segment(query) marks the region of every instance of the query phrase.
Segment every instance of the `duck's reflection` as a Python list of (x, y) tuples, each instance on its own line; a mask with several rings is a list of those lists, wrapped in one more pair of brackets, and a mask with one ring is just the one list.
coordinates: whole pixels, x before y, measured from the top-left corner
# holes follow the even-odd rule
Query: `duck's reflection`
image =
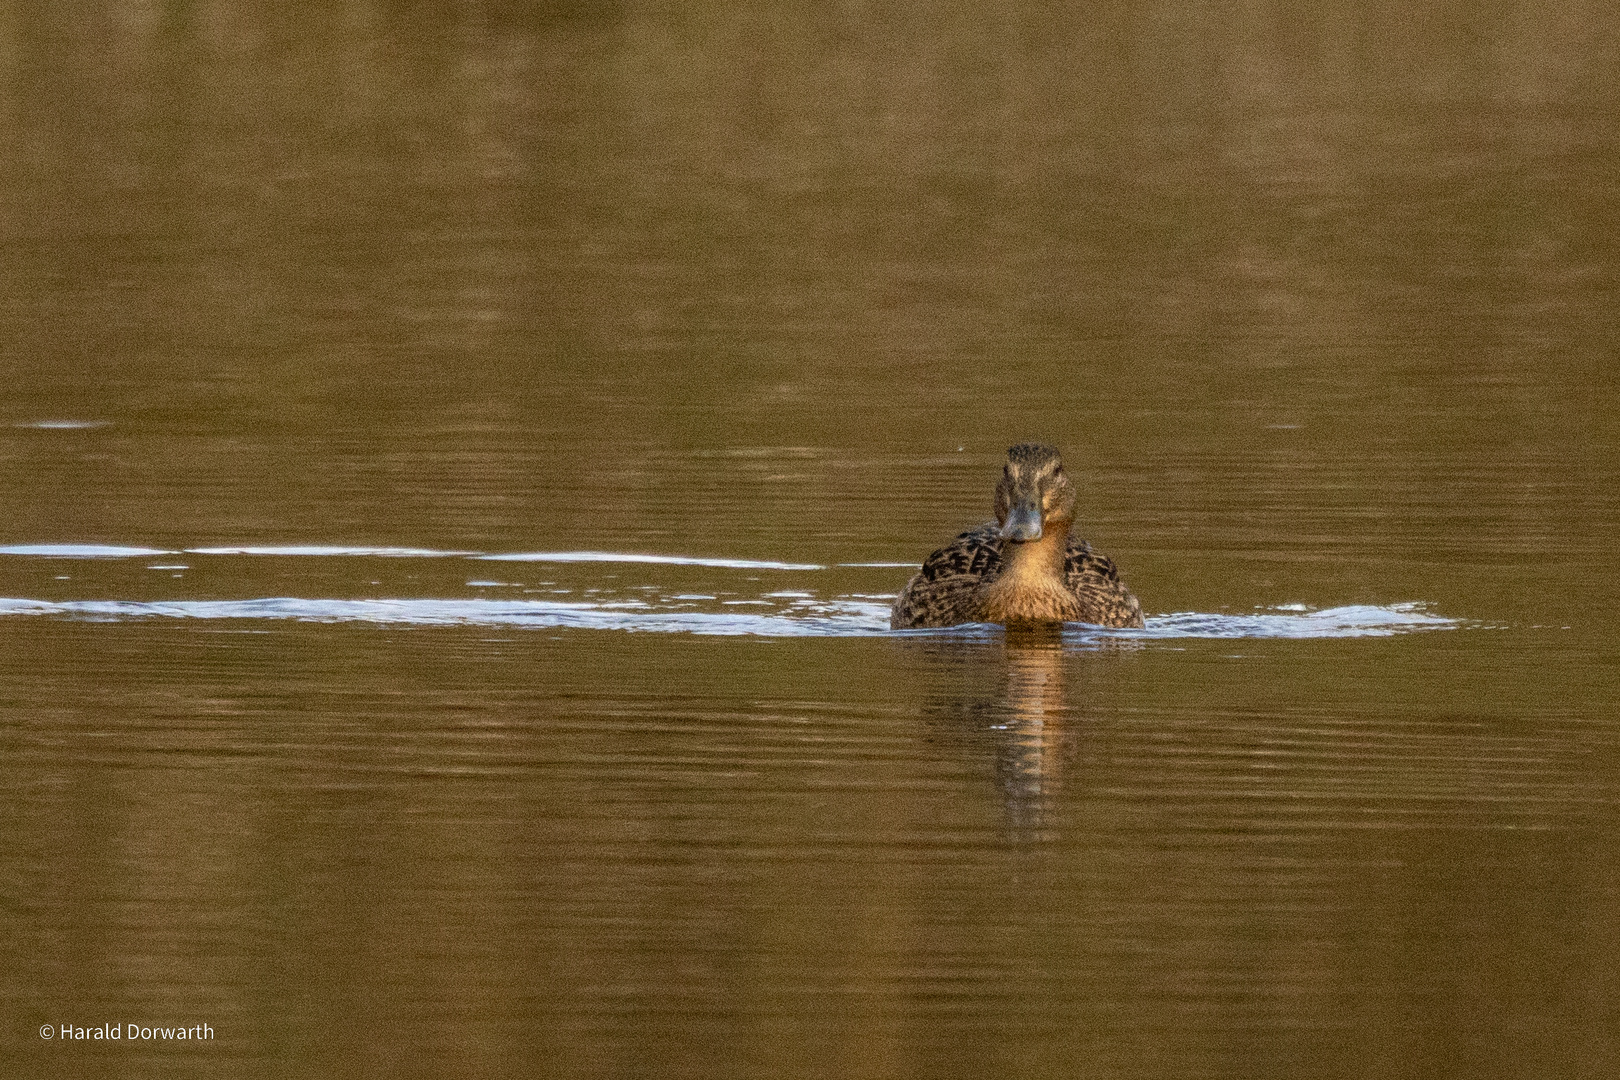
[(1022, 838), (1038, 838), (1051, 823), (1054, 801), (1066, 769), (1074, 760), (1080, 704), (1070, 700), (1065, 683), (1065, 655), (1061, 631), (1057, 629), (1008, 630), (1003, 637), (952, 641), (932, 641), (923, 647), (930, 690), (923, 706), (924, 722), (938, 739), (971, 746), (976, 755), (989, 753), (1011, 831)]
[(997, 771), (1005, 795), (1010, 824), (1019, 828), (1040, 828), (1045, 824), (1050, 801), (1056, 793), (1062, 772), (1065, 702), (1064, 669), (1060, 631), (1009, 631), (1004, 641), (1006, 668), (1004, 699), (1000, 703), (1001, 723), (995, 726), (1002, 736), (998, 741)]

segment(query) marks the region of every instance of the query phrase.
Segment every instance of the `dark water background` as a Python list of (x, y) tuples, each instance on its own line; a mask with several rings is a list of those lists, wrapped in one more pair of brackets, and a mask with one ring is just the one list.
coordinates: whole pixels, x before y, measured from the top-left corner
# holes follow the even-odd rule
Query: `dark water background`
[[(716, 7), (575, 3), (105, 3), (0, 6), (0, 1063), (6, 1076), (538, 1076), (1612, 1077), (1620, 1068), (1620, 586), (1611, 564), (1620, 513), (1620, 19), (1605, 5), (946, 4)], [(1081, 532), (1120, 563), (1151, 617), (1145, 635), (883, 635), (883, 606), (925, 552), (983, 516), (1004, 447), (1031, 436), (1062, 445), (1081, 492)], [(197, 1046), (42, 1041), (40, 1024), (210, 1024)], [(690, 561), (556, 560), (575, 552)]]

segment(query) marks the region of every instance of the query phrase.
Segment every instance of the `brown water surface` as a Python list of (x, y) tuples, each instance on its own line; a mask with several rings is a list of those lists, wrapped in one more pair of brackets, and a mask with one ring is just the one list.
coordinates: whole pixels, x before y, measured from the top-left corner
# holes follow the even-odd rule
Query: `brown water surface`
[[(1595, 2), (1509, 10), (1450, 5), (1206, 6), (1143, 3), (677, 8), (632, 2), (106, 3), (0, 7), (0, 1069), (6, 1076), (555, 1076), (1612, 1077), (1620, 1067), (1620, 590), (1611, 560), (1620, 521), (1620, 18)], [(926, 552), (985, 516), (1004, 448), (1027, 437), (1060, 444), (1081, 492), (1080, 531), (1119, 562), (1150, 616), (1144, 633), (889, 635), (885, 606)], [(41, 1039), (41, 1026), (210, 1025), (210, 1041)]]

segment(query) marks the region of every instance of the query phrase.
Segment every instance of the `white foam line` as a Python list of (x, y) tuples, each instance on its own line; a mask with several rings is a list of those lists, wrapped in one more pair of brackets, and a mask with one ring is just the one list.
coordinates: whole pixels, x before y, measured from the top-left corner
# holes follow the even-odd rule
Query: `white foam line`
[(593, 551), (486, 553), (468, 550), (446, 550), (404, 547), (329, 545), (252, 545), (196, 547), (177, 550), (128, 546), (85, 544), (27, 544), (0, 546), (0, 554), (60, 558), (123, 558), (181, 554), (213, 556), (354, 557), (413, 558), (465, 558), (484, 561), (566, 563), (619, 563), (681, 565), (734, 569), (758, 569), (804, 571), (827, 569), (824, 565), (776, 561)]
[(1134, 632), (1139, 636), (1162, 638), (1305, 638), (1384, 636), (1421, 630), (1450, 629), (1462, 625), (1462, 621), (1430, 613), (1422, 603), (1404, 603), (1385, 606), (1353, 605), (1307, 612), (1287, 610), (1248, 615), (1212, 614), (1189, 612), (1174, 613), (1148, 618), (1146, 630)]
[[(840, 598), (815, 604), (812, 612), (756, 614), (658, 610), (640, 600), (589, 603), (531, 600), (449, 599), (340, 600), (281, 597), (238, 600), (140, 602), (115, 600), (54, 602), (29, 599), (0, 599), (0, 617), (32, 615), (115, 621), (154, 618), (199, 619), (277, 619), (323, 623), (352, 622), (433, 625), (505, 625), (777, 636), (865, 636), (887, 632), (888, 605)], [(1466, 624), (1427, 612), (1420, 603), (1385, 606), (1350, 606), (1305, 613), (1238, 615), (1186, 612), (1150, 617), (1144, 630), (1112, 630), (1071, 625), (1065, 634), (1071, 641), (1091, 641), (1101, 637), (1139, 639), (1335, 638), (1391, 635), (1416, 631), (1453, 629)], [(907, 631), (903, 634), (979, 635), (998, 632), (996, 627), (977, 624), (940, 631)]]
[(341, 546), (329, 545), (282, 545), (278, 546), (243, 546), (192, 548), (184, 549), (186, 554), (217, 555), (293, 556), (299, 557), (340, 556), (403, 558), (477, 557), (478, 552), (394, 547)]
[(473, 555), (474, 559), (490, 561), (541, 562), (565, 563), (582, 562), (635, 563), (699, 566), (736, 569), (816, 570), (826, 569), (824, 565), (780, 562), (775, 561), (675, 556), (589, 551), (541, 552)]
[(0, 555), (15, 555), (52, 558), (104, 559), (110, 558), (150, 557), (177, 554), (175, 550), (126, 546), (87, 544), (26, 544), (18, 545), (0, 546)]
[(22, 599), (0, 599), (0, 615), (35, 615), (113, 621), (159, 618), (188, 619), (275, 619), (323, 623), (359, 622), (385, 624), (446, 625), (506, 625), (545, 628), (577, 627), (629, 631), (656, 631), (719, 635), (794, 636), (863, 636), (886, 632), (886, 614), (861, 609), (815, 619), (721, 613), (653, 611), (640, 601), (595, 605), (540, 601), (432, 600), (319, 600), (292, 598), (263, 598), (249, 600), (145, 602), (123, 601), (82, 601), (52, 602)]
[(14, 422), (12, 426), (18, 428), (27, 428), (43, 430), (82, 430), (93, 429), (109, 426), (112, 421), (98, 420), (41, 420), (35, 421)]

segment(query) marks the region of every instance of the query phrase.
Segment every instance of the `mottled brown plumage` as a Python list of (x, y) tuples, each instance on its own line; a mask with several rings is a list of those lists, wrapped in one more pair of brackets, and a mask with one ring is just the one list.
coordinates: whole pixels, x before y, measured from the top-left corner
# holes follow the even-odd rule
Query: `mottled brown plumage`
[(1143, 627), (1140, 604), (1121, 581), (1112, 560), (1092, 551), (1085, 541), (1070, 537), (1075, 499), (1057, 451), (1049, 446), (1021, 444), (1010, 449), (1008, 461), (995, 493), (996, 520), (967, 531), (929, 557), (896, 599), (890, 619), (893, 629), (943, 627), (973, 622), (990, 622), (1014, 626), (1075, 621), (1113, 627)]

